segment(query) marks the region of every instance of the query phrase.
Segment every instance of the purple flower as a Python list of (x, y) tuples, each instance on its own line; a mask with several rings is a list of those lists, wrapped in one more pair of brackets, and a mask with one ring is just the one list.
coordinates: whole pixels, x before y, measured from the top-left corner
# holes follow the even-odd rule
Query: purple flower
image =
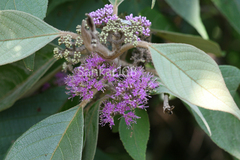
[(136, 116), (134, 112), (134, 108), (139, 108), (144, 109), (148, 107), (147, 104), (149, 96), (149, 93), (159, 85), (157, 81), (153, 77), (150, 73), (145, 72), (142, 67), (124, 67), (124, 73), (121, 74), (118, 72), (120, 68), (116, 69), (113, 63), (110, 63), (106, 61), (97, 54), (92, 53), (81, 65), (73, 70), (73, 74), (65, 78), (65, 83), (67, 84), (67, 88), (72, 97), (78, 96), (82, 97), (83, 100), (93, 98), (93, 89), (97, 89), (99, 91), (103, 91), (109, 88), (112, 92), (109, 98), (103, 102), (100, 112), (101, 125), (109, 124), (111, 128), (114, 124), (114, 119), (113, 119), (115, 115), (120, 115), (124, 118), (127, 125), (130, 126), (131, 124), (136, 122), (136, 119), (141, 117)]
[[(146, 36), (150, 36), (150, 31), (149, 26), (150, 28), (151, 23), (150, 21), (146, 19), (146, 17), (139, 16), (133, 17), (133, 14), (128, 15), (130, 16), (125, 16), (126, 20), (130, 20), (128, 21), (133, 20), (135, 22), (139, 22), (142, 27), (143, 27), (142, 34)], [(135, 33), (138, 34), (140, 33)]]
[(104, 7), (104, 8), (99, 9), (95, 11), (89, 13), (90, 16), (92, 17), (95, 24), (96, 25), (100, 25), (104, 23), (107, 23), (109, 19), (114, 20), (116, 20), (118, 17), (116, 15), (112, 15), (113, 13), (113, 5), (111, 4), (108, 5), (107, 3)]
[[(101, 122), (102, 126), (109, 122), (110, 127), (115, 124), (112, 121), (113, 117), (118, 114), (122, 115), (125, 119), (127, 125), (132, 125), (130, 124), (135, 123), (135, 119), (139, 118), (141, 117), (137, 117), (134, 113), (134, 109), (139, 108), (144, 109), (148, 107), (147, 104), (148, 99), (149, 95), (149, 92), (154, 89), (159, 85), (155, 78), (154, 80), (152, 75), (144, 71), (142, 67), (128, 67), (126, 71), (128, 73), (125, 75), (119, 75), (119, 77), (115, 82), (114, 86), (115, 92), (111, 97), (111, 99), (107, 100), (104, 102), (104, 106), (102, 108), (100, 117), (102, 121)], [(106, 106), (108, 105), (112, 106), (110, 107)]]
[(73, 96), (71, 97), (79, 96), (83, 98), (83, 100), (93, 98), (93, 94), (92, 89), (97, 89), (99, 92), (100, 90), (104, 91), (104, 85), (105, 81), (109, 83), (113, 82), (116, 79), (113, 77), (117, 76), (116, 70), (114, 66), (107, 63), (103, 63), (106, 61), (104, 59), (97, 55), (98, 54), (93, 53), (78, 67), (77, 67), (73, 70), (73, 74), (65, 78), (65, 82), (69, 91), (69, 93)]

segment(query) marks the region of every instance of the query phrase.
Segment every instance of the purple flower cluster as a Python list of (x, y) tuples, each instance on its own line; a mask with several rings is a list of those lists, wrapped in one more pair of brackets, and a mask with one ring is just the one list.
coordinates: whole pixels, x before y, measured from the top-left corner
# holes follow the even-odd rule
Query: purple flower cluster
[(103, 107), (101, 107), (100, 116), (102, 125), (109, 123), (110, 127), (115, 124), (114, 123), (113, 117), (118, 114), (122, 115), (125, 119), (127, 125), (134, 123), (136, 118), (141, 118), (134, 115), (134, 109), (139, 108), (143, 109), (147, 108), (147, 103), (149, 95), (149, 92), (158, 86), (158, 83), (154, 80), (152, 75), (144, 71), (142, 67), (129, 67), (125, 68), (125, 74), (120, 74), (119, 69), (115, 69), (114, 65), (107, 62), (96, 54), (92, 54), (82, 63), (80, 67), (76, 67), (73, 72), (73, 75), (68, 76), (65, 81), (68, 87), (67, 88), (72, 97), (76, 96), (80, 96), (84, 99), (88, 99), (93, 98), (93, 94), (92, 89), (96, 89), (99, 91), (104, 91), (108, 87), (112, 92), (109, 98), (103, 102)]
[(113, 5), (111, 4), (108, 5), (107, 3), (104, 7), (104, 8), (99, 9), (95, 11), (89, 13), (90, 16), (92, 17), (95, 24), (96, 25), (100, 25), (104, 23), (107, 23), (109, 19), (114, 20), (116, 20), (118, 17), (116, 15), (112, 15), (113, 13)]
[[(103, 63), (105, 60), (96, 54), (92, 54), (86, 59), (84, 63), (80, 64), (82, 65), (73, 69), (73, 75), (68, 75), (70, 76), (66, 77), (65, 82), (67, 86), (67, 88), (72, 97), (79, 96), (83, 98), (83, 100), (93, 98), (93, 93), (92, 89), (97, 89), (98, 91), (102, 90), (103, 92), (104, 88), (104, 81), (108, 81), (110, 83), (115, 80), (114, 79), (109, 72), (110, 71), (114, 72), (115, 71), (114, 66), (112, 66), (106, 63)], [(102, 72), (101, 73), (101, 74), (98, 73)]]
[(146, 36), (150, 36), (150, 31), (149, 27), (151, 26), (151, 22), (150, 21), (145, 18), (147, 17), (139, 16), (133, 17), (133, 14), (128, 15), (130, 16), (125, 16), (125, 19), (131, 21), (129, 20), (133, 20), (135, 22), (139, 22), (143, 28), (143, 29), (142, 33)]
[(118, 114), (122, 115), (125, 119), (126, 124), (130, 126), (133, 123), (135, 123), (135, 119), (141, 117), (139, 117), (134, 114), (134, 110), (135, 108), (139, 108), (144, 109), (148, 107), (147, 104), (148, 99), (149, 95), (149, 92), (158, 87), (158, 83), (153, 79), (153, 75), (150, 74), (144, 71), (142, 67), (128, 67), (126, 71), (127, 71), (127, 75), (118, 75), (122, 78), (117, 78), (119, 79), (114, 82), (116, 82), (114, 87), (115, 91), (109, 100), (105, 102), (105, 105), (101, 111), (101, 115), (100, 116), (101, 120), (101, 124), (104, 125), (109, 122), (110, 126), (114, 125), (113, 117)]
[[(92, 17), (95, 24), (96, 25), (100, 25), (108, 23), (109, 20), (111, 20), (115, 21), (119, 19), (116, 15), (113, 15), (113, 5), (111, 4), (107, 4), (102, 8), (97, 10), (89, 13), (90, 16)], [(150, 21), (145, 18), (147, 17), (139, 16), (133, 17), (133, 14), (128, 15), (130, 16), (125, 16), (125, 19), (130, 22), (129, 23), (131, 26), (131, 22), (129, 21), (138, 22), (141, 27), (142, 25), (142, 34), (146, 36), (150, 36), (150, 27), (151, 23)], [(137, 32), (136, 34), (138, 35), (139, 33)], [(138, 40), (140, 40), (139, 38)]]

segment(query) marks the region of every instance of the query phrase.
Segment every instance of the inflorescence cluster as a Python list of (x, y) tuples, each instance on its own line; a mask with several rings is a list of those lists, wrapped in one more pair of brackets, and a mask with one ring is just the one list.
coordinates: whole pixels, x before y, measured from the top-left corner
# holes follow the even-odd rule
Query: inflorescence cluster
[[(101, 51), (108, 50), (111, 48), (117, 52), (124, 44), (133, 44), (135, 47), (139, 41), (143, 40), (150, 35), (150, 28), (151, 22), (144, 17), (138, 16), (134, 18), (132, 14), (125, 17), (125, 20), (120, 18), (116, 15), (113, 15), (113, 6), (111, 5), (105, 5), (105, 7), (96, 11), (89, 13), (87, 19), (83, 21), (82, 25), (77, 25), (77, 32), (79, 36), (74, 38), (70, 35), (62, 36), (59, 40), (59, 45), (63, 44), (67, 47), (63, 50), (56, 48), (54, 50), (54, 55), (57, 59), (61, 58), (65, 58), (68, 64), (73, 65), (81, 62), (80, 66), (70, 70), (72, 71), (72, 75), (68, 75), (65, 80), (67, 86), (68, 92), (72, 97), (79, 96), (84, 100), (90, 99), (94, 97), (93, 90), (103, 91), (107, 90), (111, 92), (107, 97), (102, 104), (100, 112), (101, 123), (102, 125), (109, 124), (111, 128), (115, 124), (113, 119), (115, 115), (120, 115), (125, 118), (126, 124), (130, 126), (139, 117), (135, 115), (134, 110), (135, 108), (139, 108), (143, 109), (147, 108), (147, 102), (149, 97), (149, 93), (159, 85), (153, 75), (145, 72), (143, 67), (120, 67), (112, 61), (105, 60)], [(143, 54), (148, 53), (147, 49), (136, 48), (142, 53), (132, 58), (137, 61), (138, 57), (144, 57)], [(87, 50), (92, 53), (85, 59), (80, 58), (83, 50)], [(71, 68), (66, 64), (64, 64), (64, 69)], [(101, 34), (95, 29), (97, 28), (101, 29)], [(110, 52), (114, 54), (116, 52), (112, 51)]]
[(158, 86), (158, 82), (153, 77), (150, 73), (145, 72), (142, 67), (125, 67), (124, 69), (120, 67), (116, 68), (115, 64), (106, 63), (106, 61), (102, 58), (96, 54), (92, 54), (78, 67), (73, 70), (73, 75), (68, 76), (65, 81), (68, 87), (67, 88), (72, 97), (78, 96), (82, 97), (83, 100), (93, 98), (93, 89), (104, 92), (105, 89), (108, 89), (112, 91), (108, 99), (103, 102), (103, 106), (101, 109), (101, 113), (100, 117), (102, 126), (108, 123), (111, 125), (110, 126), (114, 125), (113, 117), (118, 114), (122, 115), (125, 119), (127, 125), (131, 125), (131, 123), (135, 122), (134, 119), (138, 118), (134, 113), (134, 109), (137, 108), (145, 109), (148, 101), (149, 93), (153, 90)]

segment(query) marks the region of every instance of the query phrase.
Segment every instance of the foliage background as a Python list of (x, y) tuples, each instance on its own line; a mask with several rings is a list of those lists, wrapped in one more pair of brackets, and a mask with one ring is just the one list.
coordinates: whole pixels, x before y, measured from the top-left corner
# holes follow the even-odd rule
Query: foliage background
[[(196, 121), (179, 99), (173, 99), (170, 103), (175, 106), (174, 114), (170, 116), (162, 113), (162, 101), (160, 96), (157, 95), (152, 97), (148, 111), (150, 122), (150, 137), (147, 148), (147, 159), (151, 159), (156, 160), (160, 159), (169, 160), (181, 159), (190, 160), (232, 160), (234, 158), (226, 152), (218, 147), (198, 125)], [(9, 130), (17, 130), (18, 133), (6, 131), (7, 135), (2, 132), (1, 138), (10, 139), (14, 142), (18, 137), (30, 127), (36, 123), (52, 114), (69, 108), (78, 103), (78, 99), (74, 99), (73, 101), (67, 100), (67, 96), (64, 92), (64, 87), (57, 87), (52, 83), (54, 74), (59, 71), (61, 62), (56, 62), (50, 69), (27, 94), (15, 103), (12, 108), (0, 113), (0, 119), (11, 115), (23, 125), (9, 126)], [(229, 64), (240, 68), (240, 44), (240, 35), (229, 23), (226, 19), (215, 6), (213, 2), (209, 0), (200, 0), (201, 12), (201, 16), (202, 20), (210, 39), (218, 43), (225, 56), (221, 57), (216, 57), (213, 53), (212, 56), (219, 64)], [(132, 13), (135, 15), (139, 14), (146, 15), (152, 22), (152, 26), (156, 26), (160, 30), (171, 31), (195, 35), (199, 35), (195, 28), (178, 15), (164, 0), (158, 0), (155, 5), (154, 10), (150, 10), (151, 4), (151, 0), (125, 0), (119, 7), (119, 13), (126, 15)], [(75, 32), (76, 25), (80, 24), (86, 13), (102, 7), (109, 1), (105, 0), (50, 0), (46, 16), (44, 21), (57, 28), (63, 30), (67, 30)], [(125, 159), (131, 159), (125, 150), (119, 138), (119, 134), (115, 132), (116, 128), (110, 130), (108, 126), (103, 127), (99, 127), (98, 149), (95, 159)], [(40, 86), (47, 81), (51, 82), (52, 86), (48, 91), (42, 91)], [(153, 34), (152, 41), (158, 43), (169, 42)], [(2, 159), (7, 148), (0, 147), (0, 159)], [(25, 110), (29, 112), (29, 117), (23, 119), (22, 115), (26, 116)], [(51, 108), (47, 107), (42, 107), (45, 103), (50, 103)], [(51, 49), (47, 50), (45, 47), (44, 52), (51, 54)], [(35, 70), (39, 64), (35, 62)]]

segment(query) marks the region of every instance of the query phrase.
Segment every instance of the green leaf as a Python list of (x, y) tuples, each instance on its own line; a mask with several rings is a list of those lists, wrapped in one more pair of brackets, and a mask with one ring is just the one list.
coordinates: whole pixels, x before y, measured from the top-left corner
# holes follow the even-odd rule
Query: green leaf
[(114, 6), (118, 7), (124, 0), (109, 0), (110, 3)]
[(226, 18), (228, 21), (237, 32), (240, 33), (240, 23), (239, 19), (240, 11), (240, 1), (238, 0), (212, 0), (212, 1), (219, 10)]
[(0, 86), (1, 90), (0, 95), (0, 111), (10, 107), (17, 100), (27, 92), (40, 78), (53, 64), (56, 61), (52, 54), (53, 48), (52, 46), (48, 45), (47, 46), (36, 52), (36, 58), (37, 60), (35, 66), (35, 70), (32, 72), (28, 71), (25, 67), (23, 63), (23, 61), (16, 62), (11, 64), (0, 66)]
[(162, 83), (174, 94), (181, 99), (194, 105), (208, 109), (221, 111), (230, 113), (234, 115), (240, 119), (240, 111), (235, 103), (226, 86), (218, 66), (212, 58), (202, 51), (198, 49), (193, 46), (185, 44), (178, 44), (170, 43), (168, 44), (151, 44), (150, 47), (153, 63)]
[(45, 118), (53, 114), (57, 113), (66, 101), (68, 97), (65, 93), (65, 88), (63, 87), (55, 87), (57, 88), (50, 89), (41, 94), (28, 98), (24, 99), (22, 99), (16, 102), (13, 107), (0, 113), (0, 130), (5, 132), (0, 132), (0, 159), (3, 159), (4, 155), (13, 142), (27, 130), (32, 126), (40, 121)]
[(155, 5), (156, 1), (157, 0), (152, 0), (151, 10), (152, 9), (153, 9)]
[(34, 67), (35, 53), (31, 55), (24, 59), (23, 60), (25, 66), (29, 71), (33, 71)]
[(119, 130), (120, 138), (125, 148), (132, 158), (138, 160), (145, 160), (146, 158), (146, 152), (147, 144), (149, 136), (150, 125), (149, 122), (148, 115), (146, 111), (141, 109), (136, 109), (135, 112), (137, 116), (142, 117), (136, 120), (136, 124), (132, 124), (132, 126), (130, 127), (126, 125), (124, 118), (121, 119), (120, 122)]
[(77, 159), (81, 159), (83, 143), (84, 118), (83, 113), (83, 106), (77, 106), (64, 112), (59, 113), (49, 117), (38, 123), (32, 127), (20, 137), (17, 140), (13, 145), (10, 150), (6, 156), (6, 160), (12, 160), (16, 159), (17, 160), (22, 159), (26, 160), (35, 159), (57, 159), (55, 160), (64, 159), (74, 160)]
[(98, 101), (87, 110), (84, 113), (84, 123), (85, 121), (84, 130), (85, 140), (84, 147), (83, 151), (82, 160), (93, 160), (96, 151), (98, 135), (99, 117), (99, 106), (100, 102)]
[(180, 0), (182, 1), (176, 0), (165, 0), (177, 14), (178, 14), (185, 20), (195, 28), (198, 32), (204, 39), (208, 39), (208, 35), (200, 17), (200, 11), (199, 0)]
[(210, 40), (206, 40), (198, 36), (191, 35), (187, 34), (183, 34), (179, 33), (166, 31), (154, 29), (152, 29), (150, 30), (154, 32), (152, 33), (158, 36), (171, 42), (180, 43), (185, 43), (190, 44), (202, 50), (207, 53), (212, 53), (216, 55), (217, 56), (223, 56), (222, 52), (221, 51), (220, 46), (216, 43)]
[(6, 10), (4, 11), (0, 11), (0, 44), (1, 48), (0, 53), (0, 65), (14, 62), (27, 57), (41, 48), (54, 39), (60, 35), (60, 31), (47, 24), (43, 21), (38, 18), (26, 13), (19, 11), (10, 11)]
[[(210, 138), (220, 147), (231, 154), (239, 159), (240, 159), (240, 137), (238, 136), (240, 132), (240, 122), (237, 118), (232, 115), (228, 113), (216, 111), (208, 110), (201, 108), (199, 108), (206, 119), (210, 127), (212, 132), (212, 136)], [(237, 95), (232, 91), (236, 91), (238, 87), (240, 82), (240, 78), (236, 78), (240, 76), (240, 70), (232, 66), (220, 66), (221, 71), (223, 75), (225, 82), (229, 90), (233, 92), (230, 93)], [(198, 116), (194, 112), (193, 114), (201, 128), (206, 131), (206, 129), (204, 125)], [(237, 71), (238, 73), (235, 72)]]
[(152, 24), (151, 27), (152, 28), (158, 29), (171, 31), (175, 31), (177, 30), (175, 26), (168, 18), (163, 15), (158, 11), (154, 9), (152, 9), (149, 7), (147, 7), (147, 8), (142, 11), (141, 10), (141, 15), (144, 16), (146, 16), (148, 20), (150, 20)]
[(39, 18), (42, 19), (46, 16), (47, 7), (48, 3), (48, 0), (34, 0), (34, 2), (30, 0), (23, 0), (19, 1), (13, 0), (1, 0), (0, 3), (0, 10), (16, 10), (26, 12)]
[[(33, 3), (26, 0), (19, 1), (15, 1), (3, 0), (0, 3), (0, 10), (16, 10), (25, 12), (33, 15), (41, 19), (43, 19), (46, 15), (47, 8), (48, 2), (48, 0), (40, 0), (36, 1)], [(34, 68), (34, 59), (35, 55), (33, 53), (33, 55), (26, 57), (28, 58), (23, 59), (25, 65), (27, 69), (29, 69), (31, 72)]]
[(238, 88), (240, 84), (240, 71), (237, 67), (226, 65), (223, 65), (219, 66), (224, 79), (227, 87), (233, 97), (236, 95), (236, 91)]

